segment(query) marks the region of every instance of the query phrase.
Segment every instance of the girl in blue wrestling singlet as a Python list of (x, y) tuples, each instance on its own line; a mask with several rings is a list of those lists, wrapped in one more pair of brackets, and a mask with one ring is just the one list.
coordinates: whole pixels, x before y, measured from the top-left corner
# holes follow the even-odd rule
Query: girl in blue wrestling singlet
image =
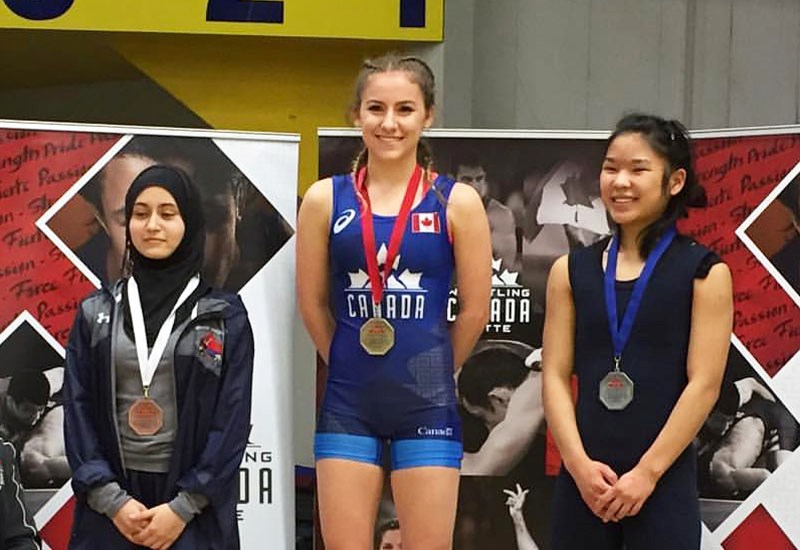
[[(464, 361), (487, 322), (491, 280), (491, 248), (488, 223), (480, 198), (472, 188), (431, 172), (431, 155), (419, 138), (434, 118), (434, 76), (422, 59), (391, 55), (365, 62), (357, 80), (351, 117), (362, 132), (364, 147), (350, 174), (320, 180), (307, 191), (298, 218), (297, 285), (301, 315), (318, 350), (329, 366), (329, 375), (317, 425), (315, 451), (322, 532), (327, 549), (370, 549), (383, 479), (381, 450), (385, 441), (390, 441), (392, 468), (391, 483), (405, 549), (433, 550), (451, 548), (462, 449), (453, 373)], [(445, 311), (453, 273), (458, 285), (459, 316), (449, 329)]]

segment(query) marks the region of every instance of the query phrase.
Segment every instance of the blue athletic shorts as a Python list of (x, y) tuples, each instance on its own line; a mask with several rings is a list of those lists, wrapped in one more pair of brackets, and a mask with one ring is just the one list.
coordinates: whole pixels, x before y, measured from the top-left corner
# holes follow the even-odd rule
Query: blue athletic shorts
[(391, 452), (391, 470), (430, 466), (438, 466), (459, 469), (463, 453), (460, 420), (455, 406), (442, 407), (431, 407), (420, 414), (410, 415), (404, 420), (394, 420), (391, 432), (386, 432), (376, 425), (376, 419), (365, 421), (346, 414), (324, 409), (320, 414), (314, 446), (316, 460), (331, 458), (350, 460), (383, 466), (383, 443), (389, 441)]

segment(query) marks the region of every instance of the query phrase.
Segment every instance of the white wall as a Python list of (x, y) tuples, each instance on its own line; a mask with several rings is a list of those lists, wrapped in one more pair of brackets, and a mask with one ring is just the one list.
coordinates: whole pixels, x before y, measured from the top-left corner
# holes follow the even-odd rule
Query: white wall
[(799, 123), (800, 1), (791, 0), (447, 0), (445, 18), (445, 43), (434, 48), (440, 48), (444, 104), (442, 124), (451, 127), (606, 129), (626, 110), (639, 109), (679, 118), (692, 128), (709, 128)]

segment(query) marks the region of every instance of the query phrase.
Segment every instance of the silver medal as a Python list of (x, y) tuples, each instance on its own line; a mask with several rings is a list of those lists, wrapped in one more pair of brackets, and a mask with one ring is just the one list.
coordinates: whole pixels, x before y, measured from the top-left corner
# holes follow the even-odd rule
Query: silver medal
[(634, 391), (634, 383), (623, 371), (615, 370), (608, 373), (601, 381), (599, 387), (599, 400), (610, 410), (624, 410), (633, 399)]

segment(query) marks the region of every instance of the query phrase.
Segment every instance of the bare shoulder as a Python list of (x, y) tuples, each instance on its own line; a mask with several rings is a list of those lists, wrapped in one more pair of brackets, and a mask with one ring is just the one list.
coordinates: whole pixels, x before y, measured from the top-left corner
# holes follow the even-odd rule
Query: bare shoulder
[(453, 187), (448, 199), (448, 217), (453, 219), (457, 222), (460, 220), (467, 222), (475, 216), (485, 217), (486, 216), (484, 207), (479, 195), (471, 186), (462, 183), (456, 182)]
[(719, 262), (712, 266), (707, 277), (707, 280), (712, 280), (718, 283), (728, 283), (732, 282), (732, 274), (730, 269), (727, 264), (723, 262)]
[(319, 225), (323, 226), (329, 224), (333, 205), (333, 190), (331, 178), (326, 178), (313, 183), (303, 196), (299, 211), (299, 223), (308, 222), (312, 220), (317, 221)]
[(732, 294), (732, 274), (729, 267), (724, 262), (719, 262), (711, 267), (706, 277), (702, 279), (695, 279), (694, 286), (696, 292), (706, 296), (723, 296)]
[(549, 277), (549, 281), (553, 284), (561, 286), (562, 285), (569, 287), (568, 259), (568, 255), (562, 255), (555, 261), (550, 270)]
[(314, 207), (319, 207), (332, 204), (332, 178), (324, 178), (313, 183), (302, 197), (302, 205), (307, 203)]
[(472, 186), (459, 182), (455, 182), (448, 201), (448, 205), (464, 206), (468, 207), (476, 205), (482, 208), (482, 203), (479, 195)]

